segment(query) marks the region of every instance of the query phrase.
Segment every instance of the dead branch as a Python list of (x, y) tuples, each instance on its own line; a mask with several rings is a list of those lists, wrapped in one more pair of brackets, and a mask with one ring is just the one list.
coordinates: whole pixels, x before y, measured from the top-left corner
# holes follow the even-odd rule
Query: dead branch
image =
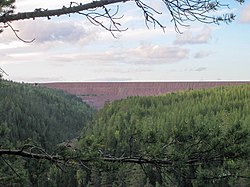
[(140, 0), (135, 0), (136, 4), (143, 12), (145, 20), (145, 24), (149, 30), (149, 26), (148, 23), (154, 24), (153, 25), (155, 29), (156, 25), (160, 26), (163, 30), (164, 32), (165, 27), (166, 26), (164, 26), (154, 17), (154, 13), (157, 14), (161, 14), (163, 13), (159, 12), (152, 7), (151, 7), (144, 3)]
[[(49, 19), (54, 16), (69, 15), (75, 13), (79, 13), (86, 16), (91, 22), (91, 23), (96, 24), (111, 32), (116, 31), (124, 31), (119, 29), (120, 23), (114, 21), (118, 18), (113, 17), (118, 13), (116, 12), (113, 16), (110, 12), (110, 9), (107, 9), (106, 6), (117, 3), (132, 1), (134, 1), (138, 7), (142, 10), (145, 19), (145, 23), (148, 28), (151, 23), (154, 27), (158, 26), (164, 30), (165, 26), (161, 22), (155, 18), (155, 15), (163, 14), (152, 7), (146, 4), (141, 0), (102, 0), (100, 1), (94, 1), (90, 3), (82, 4), (71, 2), (69, 7), (64, 6), (60, 9), (48, 10), (49, 9), (36, 8), (33, 12), (13, 13), (13, 11), (3, 11), (0, 17), (0, 23), (5, 23), (13, 21), (28, 19), (34, 19), (40, 17), (46, 17)], [(224, 22), (228, 23), (235, 19), (235, 14), (227, 14), (219, 16), (213, 15), (213, 12), (220, 8), (229, 8), (229, 6), (225, 4), (221, 4), (218, 0), (162, 0), (171, 16), (171, 20), (174, 24), (176, 32), (181, 33), (179, 29), (180, 26), (188, 26), (188, 23), (194, 21), (198, 21), (206, 24)], [(106, 18), (110, 20), (110, 26), (105, 26), (102, 22), (97, 19), (101, 17)], [(104, 8), (104, 13), (98, 13), (95, 8)], [(83, 11), (88, 11), (90, 10), (95, 10), (91, 13), (83, 13)], [(235, 0), (241, 3), (244, 1), (242, 0)]]
[(21, 177), (17, 172), (7, 160), (2, 156), (0, 156), (4, 162), (20, 179)]
[(7, 13), (1, 16), (0, 17), (0, 23), (4, 23), (8, 22), (13, 21), (28, 19), (33, 19), (41, 17), (45, 17), (49, 18), (55, 16), (59, 16), (64, 15), (81, 12), (81, 11), (93, 9), (111, 4), (115, 4), (115, 3), (131, 1), (132, 0), (103, 0), (101, 1), (94, 1), (90, 3), (82, 4), (77, 5), (79, 6), (74, 6), (66, 7), (64, 6), (60, 9), (49, 10), (47, 9), (35, 9), (34, 11), (30, 12), (26, 12), (14, 14), (11, 14)]
[(7, 27), (10, 27), (13, 32), (18, 39), (25, 43), (31, 43), (36, 39), (29, 40), (25, 40), (20, 37), (20, 36), (16, 33), (20, 31), (15, 29), (14, 29), (10, 23), (8, 22), (5, 23), (9, 26)]
[[(123, 18), (123, 16), (117, 17), (117, 15), (119, 12), (119, 7), (118, 5), (114, 13), (111, 12), (111, 9), (107, 9), (104, 5), (103, 8), (103, 13), (98, 12), (97, 9), (92, 10), (88, 10), (88, 12), (78, 12), (78, 14), (85, 16), (93, 25), (100, 26), (111, 33), (114, 38), (116, 38), (114, 32), (120, 32), (125, 31), (128, 29), (122, 29), (120, 28), (121, 24), (115, 20), (119, 20)], [(105, 25), (103, 22), (103, 18), (107, 20), (109, 20), (109, 24)], [(72, 4), (76, 4), (78, 7), (79, 5), (80, 4), (73, 2), (72, 1), (70, 6), (72, 6)]]
[[(9, 149), (0, 149), (0, 156), (3, 160), (13, 171), (18, 177), (18, 173), (15, 170), (7, 161), (8, 156), (15, 156), (32, 159), (41, 160), (46, 160), (51, 162), (63, 171), (62, 166), (71, 167), (83, 167), (84, 169), (91, 170), (94, 163), (100, 162), (113, 163), (136, 164), (140, 165), (146, 176), (147, 173), (144, 167), (146, 165), (150, 165), (156, 168), (158, 173), (161, 178), (162, 171), (166, 169), (166, 170), (175, 172), (181, 174), (184, 178), (188, 177), (174, 169), (177, 168), (175, 164), (178, 160), (158, 159), (141, 157), (123, 157), (125, 156), (118, 157), (107, 155), (109, 156), (102, 155), (86, 159), (82, 158), (78, 155), (71, 157), (64, 157), (60, 155), (53, 155), (49, 154), (42, 149), (38, 147), (30, 145), (26, 145), (22, 148), (13, 150)], [(191, 159), (193, 160), (188, 160), (182, 164), (188, 166), (193, 165), (193, 166), (202, 164), (205, 161), (199, 156), (196, 158)], [(239, 178), (250, 178), (247, 176), (232, 174), (229, 175), (223, 175), (222, 178), (236, 177)], [(215, 156), (215, 157), (207, 159), (207, 161), (216, 162), (221, 160), (221, 158)], [(209, 180), (218, 179), (215, 177), (210, 178), (206, 179)]]
[(8, 75), (0, 66), (0, 79), (3, 75), (3, 74), (7, 75), (8, 77)]
[(42, 159), (52, 161), (62, 161), (63, 159), (62, 157), (58, 156), (50, 155), (48, 154), (34, 153), (22, 150), (22, 149), (11, 150), (9, 149), (1, 149), (0, 152), (1, 157), (3, 155), (9, 155), (18, 156), (22, 157), (27, 158)]
[(74, 160), (74, 163), (79, 162), (81, 166), (83, 163), (99, 161), (112, 162), (128, 163), (143, 164), (156, 164), (171, 165), (172, 163), (171, 161), (167, 160), (162, 160), (150, 159), (139, 157), (120, 157), (104, 156), (96, 158), (88, 159), (81, 159), (78, 157), (73, 157), (65, 158), (61, 156), (57, 155), (51, 155), (45, 152), (43, 153), (35, 153), (31, 151), (37, 147), (32, 147), (29, 151), (25, 151), (25, 149), (17, 149), (13, 150), (9, 149), (0, 149), (0, 156), (5, 155), (10, 155), (22, 157), (27, 158), (32, 158), (40, 160), (42, 159), (45, 160), (62, 163), (62, 162), (69, 163)]
[[(27, 12), (14, 14), (13, 11), (4, 11), (2, 15), (1, 17), (0, 15), (0, 23), (3, 23), (10, 27), (13, 32), (18, 39), (26, 43), (30, 43), (34, 41), (36, 39), (28, 40), (30, 41), (22, 39), (18, 34), (17, 35), (18, 30), (14, 29), (11, 24), (11, 21), (14, 21), (28, 19), (34, 19), (40, 17), (46, 17), (50, 20), (52, 16), (59, 16), (68, 14), (69, 15), (72, 13), (77, 13), (86, 16), (89, 21), (93, 24), (101, 27), (108, 31), (116, 38), (115, 34), (113, 33), (117, 31), (120, 32), (128, 30), (126, 29), (120, 29), (121, 24), (115, 20), (121, 19), (124, 16), (118, 17), (116, 17), (119, 11), (119, 7), (117, 6), (115, 13), (111, 14), (111, 9), (106, 9), (105, 5), (121, 2), (131, 1), (129, 0), (103, 0), (101, 1), (94, 1), (90, 3), (84, 4), (80, 4), (73, 2), (71, 2), (69, 7), (68, 8), (64, 6), (60, 9), (51, 10), (39, 8), (37, 8), (32, 12)], [(104, 24), (103, 24), (102, 20), (99, 20), (99, 18), (105, 18), (110, 20), (110, 24), (108, 26)], [(103, 7), (104, 13), (98, 13), (95, 9), (99, 7)], [(5, 26), (0, 29), (1, 33), (6, 27), (7, 26)], [(85, 13), (84, 10), (90, 12)], [(94, 9), (94, 11), (90, 10)]]

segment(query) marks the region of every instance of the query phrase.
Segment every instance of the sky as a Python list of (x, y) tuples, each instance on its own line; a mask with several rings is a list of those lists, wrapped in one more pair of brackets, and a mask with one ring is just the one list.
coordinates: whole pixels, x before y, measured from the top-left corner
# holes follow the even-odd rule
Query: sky
[[(219, 15), (229, 12), (236, 14), (236, 20), (229, 24), (221, 23), (220, 25), (195, 22), (189, 23), (188, 27), (179, 27), (182, 34), (176, 32), (170, 16), (160, 0), (144, 0), (164, 14), (155, 17), (166, 27), (165, 32), (160, 28), (149, 25), (149, 30), (145, 24), (142, 11), (133, 2), (121, 3), (114, 6), (106, 6), (114, 11), (119, 4), (119, 16), (123, 16), (119, 21), (122, 29), (128, 29), (123, 32), (114, 33), (116, 38), (109, 32), (92, 24), (82, 15), (74, 14), (57, 17), (53, 17), (49, 20), (45, 18), (41, 18), (34, 20), (17, 21), (10, 24), (18, 31), (18, 35), (23, 39), (28, 40), (36, 39), (31, 43), (25, 43), (17, 39), (11, 29), (6, 29), (0, 36), (0, 67), (9, 74), (4, 76), (5, 79), (21, 82), (69, 82), (102, 81), (185, 81), (250, 80), (250, 0), (246, 0), (243, 5), (230, 0), (230, 10), (223, 8), (214, 13)], [(31, 11), (37, 8), (52, 9), (70, 5), (70, 0), (16, 0), (16, 12)], [(75, 1), (87, 4), (88, 0)], [(105, 25), (109, 20), (102, 20)]]

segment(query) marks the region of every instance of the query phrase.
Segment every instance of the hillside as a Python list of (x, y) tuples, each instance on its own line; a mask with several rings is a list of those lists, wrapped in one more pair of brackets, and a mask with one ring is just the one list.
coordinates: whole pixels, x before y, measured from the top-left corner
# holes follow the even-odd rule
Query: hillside
[[(57, 150), (58, 152), (58, 144), (68, 141), (80, 135), (82, 129), (92, 119), (93, 109), (92, 109), (75, 96), (67, 94), (61, 91), (44, 88), (35, 87), (27, 84), (22, 84), (6, 81), (0, 81), (0, 149), (22, 149), (30, 151), (34, 153), (44, 153), (44, 151), (51, 153)], [(9, 156), (1, 155), (0, 160), (0, 186), (6, 187), (11, 186), (48, 186), (43, 183), (47, 181), (47, 175), (51, 166), (47, 163), (42, 161), (37, 161), (30, 159), (22, 159)]]
[(106, 102), (112, 102), (112, 101), (126, 98), (129, 96), (144, 96), (157, 95), (174, 92), (182, 90), (187, 90), (208, 88), (221, 86), (241, 84), (250, 84), (249, 80), (244, 82), (108, 82), (90, 82), (68, 83), (51, 83), (37, 84), (39, 85), (51, 88), (63, 90), (69, 93), (76, 95), (89, 105), (94, 107), (98, 109), (102, 108)]
[(44, 148), (51, 148), (51, 146), (74, 137), (80, 134), (79, 132), (91, 117), (93, 110), (78, 98), (72, 95), (66, 94), (61, 91), (44, 88), (34, 87), (30, 85), (4, 81), (0, 83), (0, 124), (8, 127), (10, 133), (8, 137), (11, 142), (20, 141), (24, 141), (28, 139), (42, 144)]
[[(250, 96), (250, 84), (246, 82), (228, 83), (229, 84), (245, 84), (232, 86), (218, 87), (219, 83), (212, 85), (218, 88), (198, 89), (204, 88), (204, 84), (195, 83), (169, 84), (165, 83), (75, 83), (75, 93), (78, 97), (59, 91), (38, 86), (1, 81), (0, 86), (0, 149), (23, 149), (37, 153), (45, 154), (44, 149), (51, 155), (60, 155), (62, 160), (58, 163), (44, 159), (40, 160), (6, 155), (0, 155), (0, 187), (17, 186), (36, 186), (40, 187), (69, 186), (84, 186), (95, 187), (103, 186), (146, 187), (166, 186), (186, 187), (211, 186), (245, 187), (250, 185)], [(127, 99), (117, 100), (99, 110), (95, 111), (81, 101), (80, 95), (85, 96), (90, 95), (94, 97), (98, 90), (107, 96), (127, 96)], [(156, 96), (130, 96), (144, 94), (160, 94), (161, 88), (164, 84), (169, 89), (176, 90), (181, 86), (185, 91), (173, 92)], [(72, 83), (62, 84), (58, 86), (66, 85), (72, 90)], [(77, 136), (73, 143), (67, 141)], [(208, 87), (213, 84), (205, 83)], [(122, 90), (126, 90), (125, 95)]]
[[(243, 85), (239, 86), (232, 86), (199, 90), (184, 91), (158, 96), (130, 97), (126, 99), (114, 102), (100, 110), (85, 136), (81, 139), (81, 145), (93, 151), (92, 147), (97, 150), (93, 155), (100, 153), (115, 160), (115, 158), (121, 162), (129, 160), (139, 163), (138, 165), (119, 165), (119, 167), (114, 164), (113, 169), (94, 175), (94, 180), (96, 184), (101, 186), (102, 181), (108, 182), (107, 186), (113, 186), (122, 183), (126, 186), (179, 186), (187, 187), (210, 186), (240, 186), (245, 187), (250, 185), (250, 97), (250, 85)], [(112, 175), (112, 178), (105, 177)], [(112, 168), (109, 164), (108, 168)]]

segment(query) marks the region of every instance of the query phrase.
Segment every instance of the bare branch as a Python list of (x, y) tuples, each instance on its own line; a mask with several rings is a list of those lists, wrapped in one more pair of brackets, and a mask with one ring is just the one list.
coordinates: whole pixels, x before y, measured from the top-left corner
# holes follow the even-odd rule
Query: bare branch
[(0, 17), (0, 23), (5, 23), (11, 21), (29, 19), (34, 19), (40, 17), (45, 17), (49, 18), (49, 17), (65, 15), (73, 13), (77, 13), (82, 11), (96, 8), (105, 6), (111, 4), (122, 2), (133, 1), (131, 0), (104, 0), (100, 1), (94, 1), (90, 3), (82, 4), (77, 5), (79, 6), (74, 6), (66, 7), (64, 6), (60, 9), (49, 10), (45, 9), (36, 9), (35, 11), (29, 12), (19, 13), (15, 14), (11, 14), (7, 13), (1, 16)]
[(11, 155), (24, 157), (28, 158), (41, 159), (49, 160), (50, 161), (63, 160), (63, 158), (58, 156), (54, 156), (47, 154), (32, 153), (27, 151), (25, 151), (21, 149), (15, 150), (5, 149), (1, 149), (0, 151), (0, 155)]
[[(21, 149), (14, 150), (6, 149), (0, 149), (0, 155), (4, 160), (3, 156), (16, 156), (33, 159), (42, 160), (46, 160), (51, 162), (56, 165), (60, 169), (63, 171), (65, 170), (61, 166), (72, 167), (82, 167), (88, 170), (91, 170), (93, 164), (99, 162), (113, 163), (136, 164), (140, 165), (146, 176), (147, 173), (144, 167), (146, 165), (150, 165), (156, 168), (160, 178), (162, 173), (166, 168), (167, 172), (172, 171), (181, 175), (185, 178), (188, 177), (182, 173), (179, 173), (176, 169), (176, 164), (179, 160), (160, 159), (148, 158), (140, 156), (138, 157), (130, 157), (132, 156), (127, 157), (121, 156), (122, 157), (117, 157), (109, 155), (102, 155), (86, 159), (87, 158), (81, 158), (80, 154), (70, 157), (65, 157), (58, 155), (51, 155), (47, 153), (42, 149), (38, 147), (30, 145), (26, 145)], [(193, 160), (187, 160), (183, 162), (184, 166), (197, 166), (207, 162), (207, 161), (216, 163), (220, 163), (226, 158), (223, 158), (219, 155), (211, 155), (211, 157), (204, 160), (202, 156), (198, 156), (191, 159)], [(223, 175), (221, 178), (235, 177), (240, 178), (250, 178), (242, 175), (231, 174), (229, 175)], [(8, 162), (5, 160), (3, 161), (18, 175)], [(215, 177), (207, 178), (209, 180), (217, 179), (216, 175)]]
[(6, 22), (6, 23), (11, 29), (15, 35), (18, 39), (25, 43), (31, 43), (36, 39), (29, 40), (25, 40), (20, 37), (20, 36), (16, 33), (20, 31), (15, 29), (14, 29), (9, 22)]
[[(78, 157), (73, 157), (65, 158), (61, 156), (57, 155), (51, 155), (47, 153), (44, 150), (44, 153), (35, 153), (31, 151), (35, 148), (36, 150), (37, 148), (38, 147), (26, 146), (28, 147), (32, 147), (28, 150), (30, 151), (25, 151), (25, 148), (13, 150), (7, 149), (0, 149), (0, 155), (11, 155), (29, 158), (40, 159), (48, 160), (54, 162), (63, 162), (73, 160), (77, 162), (77, 160), (79, 161), (80, 159), (82, 166), (82, 163), (87, 162), (93, 162), (97, 160), (100, 160), (108, 162), (113, 162), (128, 163), (145, 164), (143, 163), (152, 164), (156, 164), (171, 165), (172, 163), (171, 161), (167, 160), (162, 160), (150, 159), (139, 157), (119, 157), (107, 156), (103, 156), (99, 158), (87, 159), (81, 159)], [(39, 149), (40, 152), (43, 149)]]
[(0, 66), (0, 75), (4, 74), (8, 76), (8, 75)]
[(8, 162), (1, 154), (1, 157), (4, 162), (20, 179), (21, 177), (11, 165), (12, 164), (8, 163)]
[[(98, 13), (96, 9), (94, 10), (90, 10), (86, 13), (82, 12), (78, 12), (78, 14), (84, 15), (93, 25), (100, 26), (111, 33), (114, 38), (116, 38), (114, 32), (120, 32), (125, 31), (128, 29), (120, 29), (121, 24), (119, 22), (115, 21), (123, 18), (123, 16), (117, 17), (115, 16), (118, 14), (119, 10), (119, 6), (118, 5), (114, 13), (111, 13), (111, 9), (107, 9), (104, 5), (103, 7), (104, 13)], [(110, 23), (109, 24), (108, 26), (103, 23), (102, 18), (107, 19), (108, 19)], [(75, 4), (77, 4), (76, 2)]]
[[(117, 31), (121, 32), (127, 29), (120, 30), (119, 26), (122, 25), (114, 20), (119, 19), (123, 17), (115, 18), (119, 10), (118, 7), (116, 12), (112, 15), (109, 8), (108, 10), (106, 7), (108, 5), (125, 2), (134, 1), (139, 8), (143, 11), (146, 26), (149, 28), (149, 24), (151, 24), (155, 27), (158, 26), (164, 30), (165, 26), (154, 16), (162, 14), (153, 7), (148, 5), (141, 0), (102, 0), (100, 1), (94, 1), (86, 4), (71, 2), (69, 7), (64, 6), (60, 9), (48, 10), (49, 9), (36, 8), (33, 12), (13, 13), (13, 9), (7, 11), (3, 11), (0, 17), (0, 23), (8, 23), (12, 21), (28, 19), (34, 19), (40, 17), (46, 17), (49, 19), (54, 16), (69, 15), (73, 13), (78, 13), (86, 16), (89, 21), (95, 25), (98, 25), (109, 31), (114, 35), (112, 31)], [(213, 23), (218, 24), (222, 22), (230, 23), (235, 18), (235, 14), (227, 14), (219, 16), (216, 16), (212, 13), (219, 8), (229, 8), (228, 4), (222, 4), (217, 0), (161, 0), (165, 5), (171, 17), (171, 21), (173, 22), (176, 32), (181, 33), (179, 26), (188, 26), (189, 22), (198, 21), (207, 24)], [(105, 26), (102, 21), (98, 20), (100, 17), (110, 19), (110, 26)], [(98, 13), (96, 8), (103, 8), (105, 13)], [(89, 11), (92, 10), (92, 14), (91, 12), (85, 13), (82, 11)], [(242, 0), (235, 0), (241, 3), (244, 1)]]
[(135, 0), (137, 6), (141, 9), (142, 9), (145, 19), (145, 23), (147, 27), (148, 28), (149, 28), (148, 23), (152, 23), (155, 29), (156, 25), (160, 26), (163, 30), (164, 32), (165, 27), (166, 26), (164, 26), (155, 18), (153, 13), (159, 14), (163, 14), (160, 12), (159, 12), (153, 8), (144, 3), (140, 0)]

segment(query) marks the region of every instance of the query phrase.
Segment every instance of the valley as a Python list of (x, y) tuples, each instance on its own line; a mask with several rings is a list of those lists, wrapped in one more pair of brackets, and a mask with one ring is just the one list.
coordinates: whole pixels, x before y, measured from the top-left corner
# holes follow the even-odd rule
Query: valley
[(101, 109), (105, 104), (105, 103), (109, 103), (115, 100), (118, 100), (126, 98), (130, 96), (151, 96), (180, 91), (202, 89), (223, 86), (243, 84), (250, 84), (250, 81), (211, 81), (209, 82), (85, 82), (49, 83), (35, 84), (37, 85), (55, 89), (58, 89), (77, 96), (81, 98), (84, 102), (93, 107), (97, 109)]

